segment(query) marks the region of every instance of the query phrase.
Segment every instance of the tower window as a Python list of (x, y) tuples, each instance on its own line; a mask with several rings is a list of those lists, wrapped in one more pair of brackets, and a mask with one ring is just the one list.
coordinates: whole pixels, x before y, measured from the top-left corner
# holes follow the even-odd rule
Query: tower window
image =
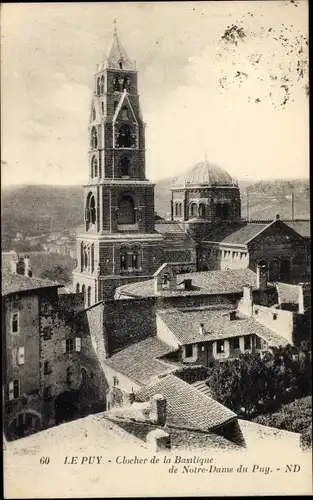
[(91, 287), (89, 286), (87, 290), (87, 307), (90, 307), (91, 303)]
[(104, 103), (102, 100), (101, 105), (102, 114), (104, 114)]
[(199, 215), (200, 217), (204, 217), (205, 215), (205, 207), (204, 203), (200, 203), (199, 206)]
[(113, 87), (114, 91), (120, 91), (120, 87), (119, 78), (117, 75), (114, 78), (114, 82)]
[(120, 59), (119, 64), (119, 68), (122, 69), (123, 69), (123, 63)]
[(175, 203), (175, 216), (178, 216), (178, 205), (179, 207), (178, 203)]
[(78, 282), (76, 285), (76, 293), (80, 293), (80, 285)]
[(196, 217), (197, 215), (197, 204), (195, 203), (191, 203), (190, 208), (190, 212), (192, 217)]
[(93, 108), (92, 113), (92, 120), (94, 121), (96, 118), (96, 113), (95, 108)]
[(130, 148), (135, 146), (134, 141), (134, 139), (132, 135), (132, 130), (130, 126), (125, 124), (123, 124), (120, 128), (118, 132), (117, 141), (117, 147), (122, 148)]
[(85, 213), (86, 211), (86, 216), (87, 230), (89, 227), (89, 223), (94, 224), (96, 223), (96, 209), (95, 198), (93, 194), (91, 193), (90, 192), (87, 198), (86, 205)]
[(135, 224), (136, 220), (135, 215), (135, 209), (133, 200), (131, 196), (125, 195), (119, 200), (118, 207), (118, 224)]
[(91, 247), (91, 272), (94, 272), (94, 244), (92, 244)]
[(93, 178), (98, 176), (98, 165), (97, 158), (94, 156), (93, 155), (91, 162), (91, 178)]
[(127, 157), (123, 157), (120, 162), (120, 169), (121, 177), (125, 177), (130, 175), (130, 161)]
[(221, 215), (223, 219), (224, 217), (224, 219), (228, 217), (229, 213), (229, 207), (228, 203), (226, 203), (222, 205), (221, 210)]
[(217, 203), (216, 206), (216, 217), (221, 217), (222, 215), (222, 207), (220, 203)]
[(91, 147), (92, 149), (96, 149), (98, 146), (98, 138), (97, 131), (96, 127), (93, 127), (91, 133)]
[(97, 95), (99, 96), (101, 91), (100, 78), (98, 78), (97, 81)]
[(128, 120), (128, 110), (126, 106), (125, 105), (122, 109), (122, 119), (124, 120)]
[(125, 253), (121, 253), (120, 258), (120, 266), (121, 270), (126, 270), (127, 268), (127, 254)]
[(100, 89), (100, 93), (103, 94), (104, 94), (104, 77), (103, 74), (101, 78)]

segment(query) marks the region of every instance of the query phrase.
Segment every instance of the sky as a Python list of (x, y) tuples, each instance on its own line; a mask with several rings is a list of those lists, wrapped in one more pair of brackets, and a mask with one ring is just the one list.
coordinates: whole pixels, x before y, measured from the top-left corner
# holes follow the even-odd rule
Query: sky
[[(205, 158), (227, 170), (233, 177), (242, 180), (289, 178), (307, 178), (309, 170), (309, 104), (303, 88), (304, 79), (299, 77), (299, 62), (307, 46), (295, 43), (308, 32), (307, 1), (295, 1), (272, 1), (107, 3), (64, 3), (2, 4), (1, 137), (2, 185), (23, 184), (44, 184), (67, 185), (87, 183), (88, 174), (87, 154), (88, 146), (88, 124), (94, 74), (97, 66), (104, 58), (113, 33), (113, 23), (115, 18), (119, 36), (130, 58), (134, 60), (139, 71), (139, 92), (143, 117), (146, 124), (146, 176), (153, 181), (178, 175)], [(234, 44), (226, 43), (221, 37), (231, 25), (242, 27), (245, 36)], [(287, 89), (282, 87), (287, 76)], [(288, 103), (283, 103), (288, 90)], [(288, 52), (291, 46), (298, 49)]]

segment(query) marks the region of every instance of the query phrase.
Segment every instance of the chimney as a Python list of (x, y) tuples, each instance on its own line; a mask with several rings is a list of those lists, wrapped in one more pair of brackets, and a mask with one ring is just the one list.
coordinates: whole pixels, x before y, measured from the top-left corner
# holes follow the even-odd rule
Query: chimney
[(31, 277), (32, 276), (32, 272), (30, 264), (30, 259), (28, 255), (24, 257), (24, 264), (25, 268), (24, 272), (25, 276)]
[(12, 258), (11, 265), (11, 271), (13, 274), (17, 274), (17, 267), (18, 259)]
[(267, 267), (264, 265), (257, 265), (256, 269), (257, 279), (257, 288), (261, 290), (266, 290), (267, 288)]
[(298, 313), (303, 315), (305, 311), (310, 307), (311, 295), (311, 287), (310, 283), (299, 283), (298, 286)]
[(150, 420), (157, 425), (162, 426), (164, 426), (166, 422), (167, 412), (167, 402), (165, 398), (161, 395), (159, 394), (155, 394), (157, 395), (152, 396), (150, 400)]
[(204, 335), (205, 334), (204, 325), (203, 323), (200, 323), (199, 330), (200, 335)]
[(162, 429), (156, 429), (154, 430), (149, 432), (146, 437), (146, 441), (150, 450), (155, 453), (161, 451), (165, 451), (165, 450), (169, 451), (171, 448), (171, 438), (169, 434)]
[(229, 317), (230, 321), (233, 321), (237, 319), (237, 311), (235, 310), (233, 310), (229, 312)]
[(192, 288), (192, 279), (185, 279), (184, 282), (184, 289), (187, 290), (191, 290)]

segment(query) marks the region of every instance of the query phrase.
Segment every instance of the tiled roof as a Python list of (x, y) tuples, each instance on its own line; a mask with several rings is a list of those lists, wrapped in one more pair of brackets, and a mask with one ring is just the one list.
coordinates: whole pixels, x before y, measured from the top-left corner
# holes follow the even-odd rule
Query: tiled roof
[(206, 239), (210, 241), (215, 241), (220, 243), (235, 244), (243, 245), (247, 244), (250, 240), (254, 238), (270, 225), (266, 223), (247, 223), (243, 226), (234, 226), (224, 227), (222, 231), (217, 231), (213, 234), (209, 235)]
[(212, 392), (209, 386), (207, 385), (205, 380), (201, 380), (203, 381), (197, 381), (192, 384), (193, 387), (198, 390), (205, 394), (205, 395), (210, 396), (212, 395)]
[(2, 294), (3, 296), (18, 292), (34, 290), (42, 288), (55, 287), (60, 287), (64, 285), (58, 283), (53, 281), (30, 277), (24, 275), (20, 275), (5, 271), (2, 271)]
[(183, 227), (178, 223), (168, 223), (160, 223), (155, 225), (155, 229), (158, 233), (162, 234), (164, 238), (164, 242), (181, 242), (190, 243), (193, 247), (195, 244), (190, 235), (185, 232)]
[[(231, 321), (229, 317), (230, 309), (217, 309), (206, 307), (207, 308), (187, 309), (176, 309), (159, 311), (158, 315), (175, 336), (181, 345), (211, 341), (255, 334), (262, 338), (272, 345), (278, 346), (288, 344), (287, 340), (264, 326), (253, 318), (247, 317), (237, 313), (238, 319)], [(199, 333), (199, 329), (201, 322), (204, 326), (204, 334)]]
[(157, 232), (164, 233), (176, 233), (180, 234), (181, 233), (185, 233), (185, 232), (183, 228), (179, 223), (173, 222), (161, 222), (163, 223), (159, 223), (155, 224), (155, 228)]
[[(165, 291), (160, 293), (165, 296), (182, 295), (199, 295), (203, 294), (208, 295), (240, 293), (245, 285), (250, 285), (255, 289), (257, 288), (256, 273), (249, 269), (235, 269), (231, 270), (224, 270), (197, 272), (187, 273), (176, 276), (180, 283), (185, 279), (192, 279), (193, 290), (189, 290)], [(119, 287), (118, 290), (121, 294), (139, 297), (149, 297), (154, 296), (154, 284), (153, 280), (148, 280), (144, 282), (137, 282)]]
[(167, 404), (167, 424), (180, 428), (206, 431), (211, 430), (224, 424), (236, 418), (236, 414), (224, 406), (175, 376), (170, 374), (157, 382), (141, 389), (136, 394), (136, 400), (141, 402), (149, 400), (153, 395), (160, 394), (166, 398)]
[(306, 238), (310, 238), (311, 233), (310, 232), (310, 220), (302, 220), (304, 221), (299, 220), (297, 220), (292, 221), (286, 221), (285, 224), (302, 236)]
[(280, 283), (280, 282), (276, 284), (276, 288), (278, 293), (279, 301), (282, 304), (288, 303), (289, 304), (298, 304), (298, 300), (299, 296), (298, 286), (290, 284)]
[(152, 377), (174, 370), (176, 367), (158, 360), (157, 358), (171, 352), (173, 349), (156, 337), (151, 337), (131, 345), (114, 354), (105, 360), (107, 364), (122, 374), (140, 384), (144, 385), (148, 383)]

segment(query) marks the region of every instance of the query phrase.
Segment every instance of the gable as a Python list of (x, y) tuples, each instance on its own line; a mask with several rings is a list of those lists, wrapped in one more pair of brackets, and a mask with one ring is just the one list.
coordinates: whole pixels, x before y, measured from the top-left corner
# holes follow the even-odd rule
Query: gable
[(126, 92), (125, 91), (119, 102), (114, 115), (113, 120), (115, 122), (119, 120), (128, 121), (126, 120), (137, 123), (137, 119), (130, 102)]
[(269, 246), (287, 244), (298, 244), (303, 247), (304, 242), (304, 238), (295, 231), (290, 227), (283, 222), (278, 220), (267, 226), (263, 231), (262, 231), (247, 243), (249, 247), (257, 245)]

